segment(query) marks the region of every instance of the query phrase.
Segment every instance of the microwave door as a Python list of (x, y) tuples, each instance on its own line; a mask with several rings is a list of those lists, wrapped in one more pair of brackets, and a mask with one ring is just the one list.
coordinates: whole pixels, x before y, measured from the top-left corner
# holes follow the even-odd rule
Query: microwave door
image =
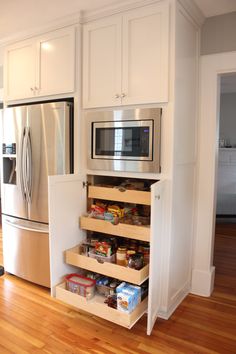
[(140, 161), (145, 160), (153, 160), (152, 151), (153, 129), (153, 120), (142, 120), (144, 121), (124, 122), (103, 122), (93, 123), (93, 158), (98, 159), (128, 160)]

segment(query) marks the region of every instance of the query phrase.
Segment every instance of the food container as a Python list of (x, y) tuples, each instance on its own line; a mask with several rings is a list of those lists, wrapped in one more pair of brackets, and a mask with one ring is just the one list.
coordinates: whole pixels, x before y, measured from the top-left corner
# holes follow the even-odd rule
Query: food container
[(119, 284), (119, 282), (115, 281), (116, 280), (111, 281), (106, 277), (102, 277), (98, 279), (97, 279), (96, 283), (96, 287), (97, 291), (100, 295), (106, 295), (104, 296), (114, 295), (115, 293), (116, 288)]
[(128, 313), (131, 313), (141, 301), (141, 287), (133, 285), (128, 283), (123, 282), (116, 288), (117, 296), (117, 310)]
[(66, 283), (66, 289), (81, 296), (86, 297), (86, 299), (90, 299), (94, 296), (95, 292), (95, 288), (96, 282), (94, 279), (88, 278), (81, 275), (79, 274), (73, 273), (71, 274), (70, 274), (65, 277)]
[(111, 244), (106, 241), (98, 241), (100, 242), (96, 242), (95, 247), (95, 253), (102, 256), (106, 257), (110, 257), (112, 252), (112, 249)]
[(143, 267), (144, 263), (144, 258), (142, 253), (136, 253), (132, 255), (131, 254), (128, 260), (128, 264), (126, 265), (130, 268), (134, 268), (133, 269), (139, 270)]
[(127, 248), (123, 247), (119, 247), (117, 250), (116, 255), (116, 263), (119, 265), (126, 266), (126, 258)]
[(108, 257), (97, 254), (93, 251), (90, 251), (88, 254), (89, 257), (97, 259), (99, 263), (103, 263), (106, 262), (111, 263), (115, 263), (116, 258), (114, 254)]

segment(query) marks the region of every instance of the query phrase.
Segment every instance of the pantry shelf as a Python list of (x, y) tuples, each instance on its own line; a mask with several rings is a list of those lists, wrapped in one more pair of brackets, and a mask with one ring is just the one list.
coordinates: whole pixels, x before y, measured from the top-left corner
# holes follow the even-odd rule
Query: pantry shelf
[(151, 205), (151, 193), (146, 191), (130, 190), (120, 188), (114, 188), (95, 186), (89, 186), (88, 191), (88, 198), (93, 198), (105, 200), (122, 202), (146, 205)]
[(137, 270), (111, 263), (106, 262), (102, 263), (98, 262), (96, 259), (79, 254), (79, 246), (77, 246), (65, 251), (65, 257), (66, 263), (71, 265), (80, 267), (85, 269), (91, 271), (114, 278), (129, 282), (138, 285), (142, 284), (149, 276), (149, 265), (145, 265), (141, 270)]
[(142, 241), (150, 242), (150, 226), (140, 226), (120, 223), (116, 225), (115, 225), (108, 221), (91, 218), (83, 216), (81, 216), (80, 219), (80, 228), (84, 230), (94, 231), (97, 232), (109, 234), (115, 236), (126, 237)]
[(142, 316), (147, 310), (148, 298), (145, 298), (130, 314), (122, 312), (107, 306), (104, 302), (104, 297), (97, 294), (90, 300), (85, 300), (87, 299), (79, 295), (71, 292), (66, 289), (65, 283), (56, 286), (56, 298), (78, 309), (83, 310), (89, 313), (97, 316), (127, 328), (130, 329)]

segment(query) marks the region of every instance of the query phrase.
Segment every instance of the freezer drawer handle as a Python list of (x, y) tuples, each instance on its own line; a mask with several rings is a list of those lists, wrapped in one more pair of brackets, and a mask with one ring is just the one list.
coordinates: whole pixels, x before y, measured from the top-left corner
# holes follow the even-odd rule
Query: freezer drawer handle
[(14, 223), (6, 219), (5, 218), (5, 223), (8, 225), (16, 228), (25, 230), (35, 232), (42, 233), (46, 233), (50, 232), (48, 230), (40, 229), (32, 228), (25, 226), (22, 225), (15, 222)]

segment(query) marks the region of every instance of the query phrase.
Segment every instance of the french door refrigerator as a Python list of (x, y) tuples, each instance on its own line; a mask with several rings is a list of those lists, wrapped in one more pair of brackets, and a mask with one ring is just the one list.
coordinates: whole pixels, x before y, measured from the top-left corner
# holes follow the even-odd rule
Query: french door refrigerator
[(72, 154), (73, 150), (72, 143), (72, 109), (72, 103), (59, 101), (51, 103), (36, 104), (6, 108), (4, 112), (2, 124), (2, 219), (4, 265), (6, 271), (32, 282), (45, 286), (50, 288), (49, 230), (48, 221), (48, 176), (71, 173), (73, 168)]

